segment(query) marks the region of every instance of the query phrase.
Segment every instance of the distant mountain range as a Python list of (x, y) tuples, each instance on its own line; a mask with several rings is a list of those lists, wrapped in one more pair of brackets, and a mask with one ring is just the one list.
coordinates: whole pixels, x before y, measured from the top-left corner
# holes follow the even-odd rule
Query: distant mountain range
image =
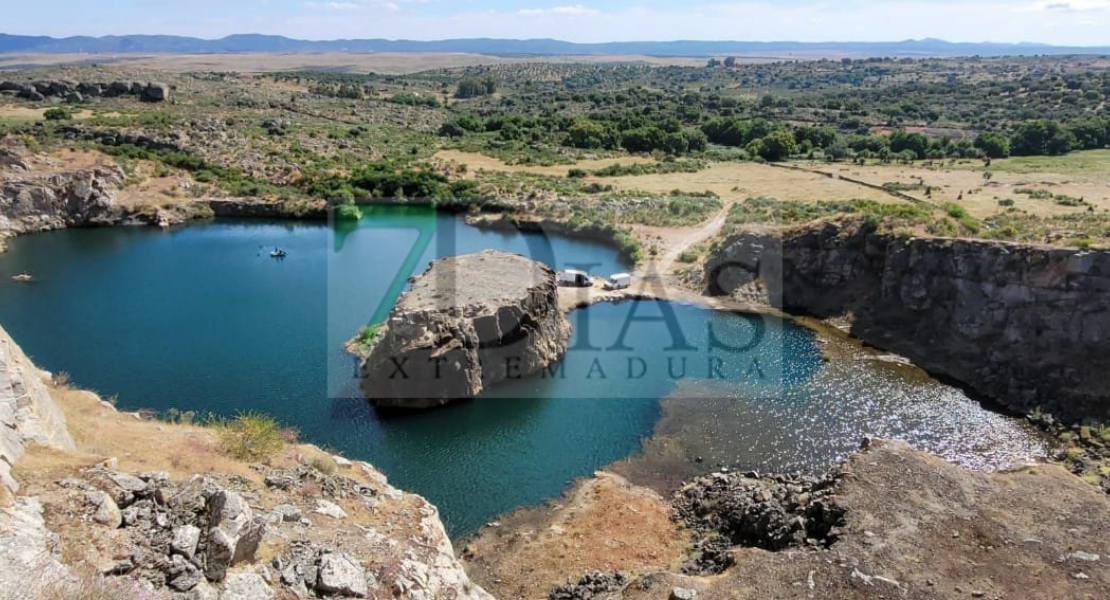
[(279, 36), (252, 34), (234, 35), (215, 40), (163, 35), (136, 35), (93, 37), (82, 36), (62, 38), (0, 34), (0, 54), (48, 54), (71, 53), (114, 54), (325, 53), (345, 52), (358, 53), (404, 52), (409, 53), (468, 53), (506, 56), (521, 55), (602, 55), (625, 54), (657, 56), (770, 56), (827, 54), (866, 56), (998, 56), (1056, 54), (1110, 54), (1110, 47), (1072, 47), (1025, 43), (1015, 44), (991, 43), (955, 43), (937, 39), (910, 40), (894, 42), (791, 42), (696, 41), (576, 43), (550, 39), (454, 39), (434, 41), (363, 39), (319, 41), (300, 40)]

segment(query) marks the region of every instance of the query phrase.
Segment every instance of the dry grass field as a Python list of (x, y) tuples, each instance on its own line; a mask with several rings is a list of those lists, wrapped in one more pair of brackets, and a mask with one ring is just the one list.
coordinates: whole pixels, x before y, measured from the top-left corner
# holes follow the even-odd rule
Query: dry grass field
[(465, 165), (469, 171), (483, 170), (496, 172), (515, 173), (523, 173), (559, 177), (566, 177), (569, 169), (576, 168), (590, 170), (601, 169), (617, 164), (631, 165), (636, 164), (649, 164), (657, 162), (651, 158), (629, 156), (616, 158), (592, 159), (579, 160), (572, 164), (542, 166), (538, 165), (510, 165), (497, 158), (491, 157), (477, 153), (454, 150), (443, 150), (435, 154), (433, 158), (442, 161), (459, 165)]
[[(996, 213), (1002, 208), (998, 201), (1013, 200), (1016, 207), (1038, 216), (1052, 216), (1087, 210), (1087, 203), (1097, 210), (1110, 209), (1110, 151), (1075, 152), (1063, 157), (1023, 157), (992, 161), (989, 179), (985, 175), (988, 171), (981, 161), (971, 161), (931, 168), (921, 163), (913, 165), (887, 165), (871, 164), (864, 166), (844, 164), (800, 163), (802, 167), (878, 185), (897, 183), (906, 186), (919, 185), (920, 189), (906, 190), (908, 195), (937, 204), (952, 202), (962, 205), (975, 217), (984, 218)], [(1059, 196), (1085, 200), (1085, 206), (1071, 206), (1059, 203)], [(932, 193), (926, 197), (924, 186), (932, 187)]]
[[(767, 196), (783, 200), (807, 202), (826, 200), (870, 199), (882, 202), (900, 202), (897, 198), (881, 191), (815, 174), (747, 162), (709, 163), (708, 168), (695, 173), (675, 173), (612, 177), (588, 177), (584, 181), (613, 186), (617, 191), (640, 191), (655, 194), (667, 194), (674, 190), (691, 193), (712, 191), (725, 200), (742, 200), (750, 197)], [(593, 170), (617, 164), (648, 164), (656, 161), (642, 157), (625, 157), (578, 161), (570, 165), (539, 166), (523, 165), (507, 165), (500, 160), (476, 153), (449, 150), (436, 153), (435, 158), (465, 165), (471, 170), (481, 170), (565, 177), (570, 168)]]
[[(240, 53), (234, 54), (197, 54), (175, 55), (147, 54), (58, 54), (6, 55), (0, 56), (0, 69), (37, 68), (77, 65), (109, 65), (116, 67), (137, 68), (180, 73), (208, 71), (254, 73), (307, 70), (345, 72), (373, 72), (387, 74), (403, 74), (435, 69), (487, 65), (543, 62), (557, 64), (635, 62), (664, 66), (703, 66), (706, 60), (700, 58), (674, 57), (657, 57), (634, 55), (539, 56), (513, 57), (460, 53), (324, 53), (316, 54)], [(764, 62), (769, 59), (753, 58), (744, 62)]]
[[(0, 121), (33, 123), (44, 119), (44, 113), (52, 106), (38, 107), (7, 105), (0, 105)], [(84, 120), (90, 118), (95, 114), (91, 111), (86, 109), (82, 109), (72, 113), (72, 118), (76, 120)]]

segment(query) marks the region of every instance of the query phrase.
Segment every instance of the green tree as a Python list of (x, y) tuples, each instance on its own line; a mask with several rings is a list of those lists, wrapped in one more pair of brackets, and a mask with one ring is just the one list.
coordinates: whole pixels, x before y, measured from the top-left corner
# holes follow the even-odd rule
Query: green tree
[(1003, 135), (997, 133), (985, 132), (978, 135), (974, 142), (974, 146), (982, 151), (990, 158), (1005, 158), (1009, 156), (1011, 151), (1010, 140)]
[(890, 137), (890, 147), (893, 153), (899, 154), (908, 150), (913, 152), (916, 158), (920, 159), (926, 157), (930, 142), (928, 137), (920, 133), (910, 133), (903, 130), (896, 130)]
[(595, 121), (584, 119), (577, 119), (568, 129), (568, 136), (567, 141), (570, 146), (578, 148), (600, 148), (604, 147), (608, 144), (609, 138), (608, 131), (604, 125)]
[(493, 93), (496, 88), (496, 84), (492, 78), (481, 79), (474, 77), (466, 77), (459, 81), (456, 88), (455, 97), (461, 99), (465, 99), (474, 98)]
[(785, 129), (781, 129), (772, 132), (761, 139), (757, 149), (758, 155), (768, 161), (774, 162), (784, 160), (797, 152), (797, 146), (793, 134)]
[(1011, 138), (1011, 150), (1013, 155), (1062, 155), (1077, 147), (1077, 141), (1074, 135), (1056, 122), (1042, 119), (1023, 123), (1018, 126)]

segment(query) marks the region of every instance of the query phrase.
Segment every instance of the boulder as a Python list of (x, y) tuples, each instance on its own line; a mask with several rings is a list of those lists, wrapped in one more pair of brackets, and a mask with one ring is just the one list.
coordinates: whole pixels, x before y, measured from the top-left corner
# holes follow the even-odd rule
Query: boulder
[(171, 550), (176, 553), (190, 559), (194, 556), (196, 549), (200, 539), (201, 530), (197, 527), (191, 524), (187, 524), (174, 529), (171, 544)]
[(303, 517), (302, 511), (296, 506), (289, 504), (284, 504), (275, 507), (272, 512), (274, 522), (299, 522)]
[(131, 93), (131, 85), (129, 82), (117, 81), (109, 84), (103, 95), (107, 97), (116, 97), (129, 94)]
[(274, 591), (259, 574), (252, 572), (230, 574), (221, 589), (218, 600), (272, 600), (277, 597)]
[(162, 102), (169, 99), (170, 92), (170, 88), (167, 84), (152, 82), (143, 87), (140, 95), (140, 99), (147, 102)]
[(336, 553), (327, 553), (321, 556), (316, 587), (318, 591), (326, 595), (339, 595), (349, 597), (363, 598), (367, 596), (368, 590), (365, 571), (359, 563), (348, 555)]
[(95, 522), (111, 529), (119, 528), (123, 519), (122, 514), (115, 501), (106, 492), (100, 491), (96, 491), (87, 493), (86, 499), (97, 508), (92, 518)]
[(670, 600), (696, 600), (697, 596), (697, 591), (690, 588), (674, 587), (670, 594)]
[(208, 498), (209, 527), (208, 532), (206, 575), (210, 581), (223, 581), (229, 567), (254, 560), (266, 528), (261, 521), (254, 519), (250, 508), (242, 497), (235, 493), (227, 490), (219, 490)]
[(345, 519), (349, 516), (341, 507), (334, 503), (323, 499), (319, 499), (313, 512), (330, 517), (338, 520)]
[(87, 479), (96, 487), (107, 494), (119, 507), (128, 507), (136, 500), (137, 496), (144, 494), (148, 491), (147, 483), (135, 476), (98, 467), (88, 470)]
[(202, 580), (191, 590), (183, 596), (183, 600), (220, 600), (220, 595), (218, 590), (210, 584)]

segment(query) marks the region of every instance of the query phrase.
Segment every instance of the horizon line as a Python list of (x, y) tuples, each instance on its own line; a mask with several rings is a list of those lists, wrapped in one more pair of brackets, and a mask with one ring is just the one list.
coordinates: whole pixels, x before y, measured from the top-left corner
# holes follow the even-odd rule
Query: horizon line
[(908, 38), (884, 40), (829, 39), (817, 41), (805, 41), (794, 39), (698, 39), (694, 38), (587, 41), (573, 41), (550, 37), (528, 38), (511, 38), (480, 36), (470, 37), (434, 38), (429, 39), (371, 37), (363, 38), (298, 38), (285, 35), (254, 32), (235, 33), (219, 37), (155, 33), (140, 33), (93, 35), (79, 34), (60, 36), (0, 32), (0, 36), (45, 39), (61, 41), (83, 38), (100, 40), (117, 38), (140, 37), (154, 37), (187, 39), (208, 42), (216, 42), (243, 37), (277, 38), (297, 42), (318, 43), (365, 42), (370, 41), (427, 43), (469, 41), (514, 42), (552, 42), (580, 46), (614, 45), (621, 44), (670, 44), (691, 43), (714, 44), (792, 44), (812, 46), (834, 44), (847, 44), (874, 45), (924, 43), (929, 42), (948, 45), (1062, 48), (1086, 48), (1095, 49), (1110, 48), (1110, 44), (1104, 45), (1066, 45), (1029, 41), (1007, 42), (986, 40), (980, 41), (952, 41), (937, 37)]

